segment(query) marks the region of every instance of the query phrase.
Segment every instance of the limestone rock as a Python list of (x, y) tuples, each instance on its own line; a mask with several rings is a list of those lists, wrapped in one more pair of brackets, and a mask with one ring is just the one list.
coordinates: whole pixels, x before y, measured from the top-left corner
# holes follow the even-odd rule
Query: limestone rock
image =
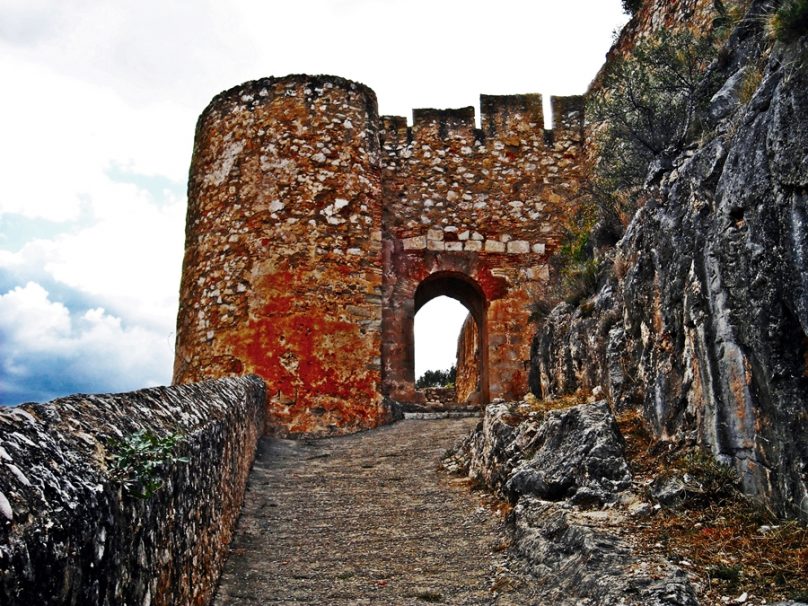
[(527, 559), (540, 583), (539, 596), (545, 603), (563, 606), (576, 606), (580, 604), (618, 604), (644, 606), (697, 606), (698, 602), (685, 573), (679, 568), (661, 560), (638, 559), (615, 529), (622, 523), (621, 513), (615, 512), (576, 511), (523, 495), (512, 514), (515, 525), (515, 547)]
[[(806, 40), (774, 46), (769, 54), (762, 25), (766, 2), (752, 2), (750, 17), (728, 42), (724, 60), (712, 66), (709, 79), (725, 83), (714, 103), (714, 129), (701, 140), (672, 159), (672, 166), (646, 194), (646, 204), (636, 212), (614, 254), (614, 269), (603, 288), (580, 309), (564, 304), (551, 313), (532, 347), (534, 385), (545, 398), (603, 385), (615, 409), (640, 406), (655, 433), (677, 444), (697, 444), (737, 470), (745, 490), (780, 514), (808, 518), (808, 443), (805, 439), (808, 417), (808, 203), (808, 71), (801, 62)], [(746, 103), (729, 102), (745, 66), (763, 66), (760, 83)]]
[(527, 494), (552, 501), (570, 498), (574, 504), (600, 504), (612, 500), (616, 492), (627, 489), (630, 485), (631, 475), (623, 453), (622, 439), (607, 402), (601, 401), (594, 404), (585, 404), (562, 410), (549, 412), (531, 440), (523, 448), (523, 452), (534, 453), (515, 469), (508, 480), (504, 489), (512, 501), (520, 495)]

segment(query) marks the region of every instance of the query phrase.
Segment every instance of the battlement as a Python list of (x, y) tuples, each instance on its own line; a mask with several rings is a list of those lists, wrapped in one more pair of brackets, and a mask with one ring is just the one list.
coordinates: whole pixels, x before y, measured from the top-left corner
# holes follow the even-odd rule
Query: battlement
[(552, 126), (545, 123), (542, 94), (520, 94), (516, 95), (480, 95), (481, 129), (475, 128), (475, 110), (472, 106), (454, 109), (421, 108), (413, 110), (413, 126), (408, 127), (406, 118), (401, 116), (382, 116), (380, 132), (382, 144), (395, 147), (408, 145), (415, 141), (427, 141), (436, 137), (444, 139), (449, 137), (480, 141), (540, 135), (550, 143), (555, 139), (581, 132), (584, 126), (585, 99), (583, 95), (550, 97), (553, 119)]
[(544, 129), (543, 103), (541, 94), (522, 94), (520, 95), (480, 95), (480, 102), (482, 131), (486, 137), (507, 136), (526, 130), (540, 131)]
[(380, 119), (381, 123), (380, 138), (382, 145), (405, 145), (411, 142), (412, 138), (412, 132), (407, 123), (407, 119), (402, 116), (382, 116)]
[(583, 129), (584, 124), (586, 97), (582, 95), (571, 96), (551, 97), (551, 103), (553, 118), (553, 131), (579, 131)]
[(475, 109), (471, 106), (455, 109), (440, 109), (426, 108), (413, 110), (413, 134), (415, 139), (419, 139), (419, 134), (423, 135), (423, 131), (436, 132), (439, 137), (445, 138), (450, 134), (460, 137), (473, 138), (475, 126)]

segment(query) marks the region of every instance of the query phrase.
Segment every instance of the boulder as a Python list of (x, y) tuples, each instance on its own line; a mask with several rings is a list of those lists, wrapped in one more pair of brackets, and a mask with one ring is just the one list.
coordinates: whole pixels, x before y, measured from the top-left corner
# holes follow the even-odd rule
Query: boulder
[(600, 505), (614, 500), (617, 493), (630, 487), (631, 475), (623, 453), (623, 441), (613, 415), (606, 400), (549, 412), (529, 443), (521, 449), (523, 453), (532, 453), (511, 473), (504, 491), (513, 502), (524, 493), (551, 501), (567, 499), (578, 505)]

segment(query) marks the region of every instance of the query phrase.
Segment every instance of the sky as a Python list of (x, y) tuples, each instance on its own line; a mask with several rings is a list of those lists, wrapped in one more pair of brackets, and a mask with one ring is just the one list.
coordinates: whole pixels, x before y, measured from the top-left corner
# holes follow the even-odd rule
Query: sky
[[(479, 95), (538, 92), (559, 95), (583, 93), (602, 63), (616, 31), (626, 20), (618, 0), (300, 0), (281, 2), (270, 0), (0, 0), (0, 208), (0, 404), (48, 400), (68, 393), (121, 391), (170, 383), (184, 236), (185, 189), (197, 116), (215, 94), (249, 79), (294, 73), (333, 74), (362, 82), (376, 91), (380, 113), (410, 116), (412, 108), (478, 106)], [(416, 336), (417, 369), (450, 367), (464, 310), (437, 303), (420, 311)], [(430, 339), (448, 346), (440, 359), (423, 357), (441, 350)], [(454, 335), (439, 332), (455, 322)]]

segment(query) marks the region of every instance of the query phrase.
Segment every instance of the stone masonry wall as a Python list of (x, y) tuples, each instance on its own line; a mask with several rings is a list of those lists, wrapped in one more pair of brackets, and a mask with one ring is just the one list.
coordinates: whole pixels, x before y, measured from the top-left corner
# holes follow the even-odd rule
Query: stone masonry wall
[(481, 404), (479, 386), (480, 378), (479, 365), (478, 361), (480, 344), (478, 327), (473, 317), (469, 315), (463, 325), (458, 338), (455, 390), (458, 403)]
[(282, 435), (343, 433), (373, 427), (392, 420), (390, 401), (419, 403), (424, 398), (414, 388), (413, 320), (420, 306), (438, 295), (454, 296), (471, 310), (480, 331), (480, 402), (493, 397), (516, 398), (526, 393), (529, 341), (525, 337), (530, 302), (540, 294), (549, 276), (548, 259), (560, 241), (559, 218), (577, 198), (583, 142), (583, 98), (554, 98), (555, 128), (545, 131), (540, 95), (482, 96), (482, 129), (474, 129), (474, 110), (415, 110), (412, 129), (403, 118), (377, 116), (375, 94), (365, 86), (332, 76), (291, 76), (249, 82), (217, 96), (199, 119), (189, 183), (189, 201), (174, 376), (176, 383), (254, 371), (268, 383), (268, 430)]
[(199, 119), (190, 177), (185, 258), (181, 291), (174, 381), (185, 382), (207, 377), (256, 372), (268, 382), (269, 429), (283, 434), (344, 432), (376, 426), (389, 418), (381, 402), (381, 195), (376, 98), (369, 88), (337, 77), (292, 76), (281, 79), (269, 78), (247, 83), (217, 96)]
[[(240, 509), (258, 437), (262, 435), (265, 419), (264, 384), (255, 376), (112, 395), (75, 395), (45, 404), (0, 409), (0, 593), (0, 603), (6, 606), (29, 606), (33, 604), (89, 604), (111, 606), (134, 605), (207, 604), (212, 597)], [(160, 466), (159, 476), (163, 484), (149, 499), (129, 495), (109, 474), (106, 456), (114, 449), (113, 442), (143, 428), (161, 437), (175, 432), (183, 437), (174, 449), (177, 457), (187, 457), (187, 462), (176, 460)]]
[(553, 98), (555, 128), (551, 132), (544, 129), (541, 95), (481, 96), (482, 129), (475, 129), (473, 108), (450, 110), (415, 110), (413, 128), (408, 128), (403, 117), (382, 117), (385, 273), (383, 350), (385, 393), (395, 400), (412, 399), (412, 320), (417, 310), (413, 305), (417, 288), (430, 278), (446, 276), (446, 287), (435, 286), (428, 296), (451, 295), (470, 307), (467, 297), (457, 296), (447, 278), (466, 282), (476, 292), (484, 311), (480, 319), (484, 360), (482, 398), (518, 398), (528, 390), (524, 361), (529, 360), (529, 340), (525, 338), (529, 304), (542, 290), (549, 276), (548, 257), (557, 248), (560, 236), (558, 217), (574, 202), (578, 188), (583, 139), (583, 101), (582, 97)]

